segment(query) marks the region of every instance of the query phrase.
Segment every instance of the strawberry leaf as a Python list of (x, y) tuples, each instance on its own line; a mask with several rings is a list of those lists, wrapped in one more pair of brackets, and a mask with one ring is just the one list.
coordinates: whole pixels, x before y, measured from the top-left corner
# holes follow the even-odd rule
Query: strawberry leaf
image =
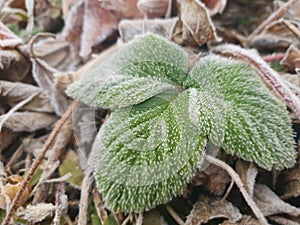
[(106, 108), (113, 108), (113, 109), (125, 107), (140, 103), (153, 96), (168, 90), (180, 89), (183, 81), (187, 73), (187, 54), (178, 46), (162, 38), (151, 35), (145, 35), (138, 38), (134, 41), (124, 45), (113, 52), (105, 58), (101, 57), (101, 61), (95, 63), (97, 66), (89, 70), (82, 80), (73, 84), (68, 88), (67, 93), (74, 98), (79, 99), (83, 102), (92, 106)]
[[(224, 130), (220, 129), (217, 133), (221, 132), (222, 139), (225, 131), (224, 140), (218, 140), (217, 144), (221, 145), (228, 153), (239, 156), (247, 161), (255, 162), (260, 166), (268, 170), (273, 168), (280, 169), (293, 166), (295, 162), (294, 140), (291, 128), (291, 123), (284, 105), (275, 98), (269, 91), (254, 71), (247, 65), (236, 61), (212, 55), (202, 58), (198, 64), (193, 68), (185, 84), (186, 88), (195, 88), (202, 92), (209, 93), (216, 99), (210, 103), (213, 105), (217, 103), (221, 110), (221, 114), (215, 114), (217, 117), (226, 118)], [(211, 117), (215, 120), (211, 123), (215, 123), (216, 117)], [(200, 105), (202, 100), (200, 98), (198, 105)]]
[(183, 190), (189, 180), (193, 175), (197, 166), (201, 159), (202, 151), (206, 139), (200, 136), (198, 128), (191, 123), (189, 119), (188, 106), (189, 92), (184, 92), (180, 94), (173, 92), (166, 92), (150, 99), (136, 106), (115, 111), (101, 129), (103, 133), (102, 138), (94, 143), (94, 147), (99, 148), (98, 156), (95, 162), (95, 174), (98, 187), (103, 195), (107, 207), (114, 210), (120, 210), (128, 212), (138, 212), (155, 207), (156, 205), (164, 203), (170, 200)]

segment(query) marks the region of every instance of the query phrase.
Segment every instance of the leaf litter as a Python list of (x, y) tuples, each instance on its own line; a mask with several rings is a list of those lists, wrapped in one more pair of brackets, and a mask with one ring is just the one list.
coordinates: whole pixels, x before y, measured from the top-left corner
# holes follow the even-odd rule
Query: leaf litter
[[(72, 101), (65, 93), (67, 86), (82, 77), (92, 65), (93, 54), (102, 55), (103, 59), (110, 54), (110, 48), (116, 48), (133, 39), (136, 35), (150, 33), (158, 34), (187, 48), (199, 57), (209, 49), (235, 55), (235, 48), (219, 48), (214, 46), (220, 44), (240, 44), (244, 47), (256, 48), (258, 55), (267, 56), (282, 54), (281, 58), (272, 57), (268, 62), (281, 64), (281, 69), (275, 76), (279, 84), (292, 98), (292, 103), (285, 94), (281, 97), (291, 109), (290, 115), (298, 142), (300, 129), (298, 108), (294, 103), (299, 101), (299, 27), (300, 7), (298, 1), (279, 2), (261, 1), (258, 6), (260, 12), (264, 11), (268, 14), (258, 15), (251, 5), (251, 1), (241, 1), (229, 2), (222, 0), (211, 1), (189, 0), (172, 1), (138, 0), (122, 1), (92, 0), (50, 1), (13, 1), (0, 8), (1, 23), (0, 28), (0, 107), (2, 126), (0, 137), (1, 160), (5, 166), (22, 144), (22, 140), (32, 134), (30, 144), (24, 146), (24, 151), (20, 151), (10, 168), (3, 167), (1, 177), (0, 203), (2, 207), (1, 215), (7, 214), (2, 225), (29, 222), (34, 223), (42, 221), (54, 224), (76, 224), (79, 218), (79, 224), (100, 224), (94, 221), (101, 221), (105, 224), (180, 224), (182, 220), (186, 224), (260, 224), (244, 201), (237, 186), (230, 187), (231, 178), (226, 171), (212, 165), (205, 170), (198, 172), (181, 196), (172, 200), (171, 209), (166, 210), (160, 206), (140, 216), (105, 209), (102, 197), (94, 186), (91, 170), (80, 163), (81, 154), (72, 135), (73, 130), (69, 108)], [(294, 168), (277, 172), (279, 179), (274, 185), (270, 173), (256, 165), (228, 156), (224, 160), (230, 167), (235, 169), (248, 193), (270, 224), (299, 224), (299, 159)], [(36, 178), (41, 181), (35, 189), (24, 184), (29, 171), (36, 172), (39, 164), (42, 171)], [(13, 202), (14, 198), (20, 191), (21, 184), (25, 187), (23, 195), (29, 196), (33, 189), (35, 194), (34, 198), (20, 198)], [(33, 41), (34, 33), (52, 32), (57, 38), (37, 38)], [(94, 114), (100, 116), (100, 123), (95, 125), (97, 130), (106, 118), (105, 113), (96, 110)], [(259, 69), (265, 68), (263, 64), (248, 63)], [(242, 11), (246, 6), (250, 15), (247, 19)], [(64, 179), (64, 175), (70, 173), (74, 175), (68, 179)], [(86, 191), (85, 187), (97, 193), (96, 195)], [(48, 145), (49, 141), (53, 142), (53, 136), (57, 136), (53, 144)], [(180, 199), (182, 204), (173, 206)], [(44, 182), (53, 178), (55, 182)], [(266, 26), (263, 21), (270, 21)], [(81, 182), (86, 186), (79, 187)], [(18, 176), (19, 181), (13, 180)], [(54, 131), (55, 135), (48, 135)], [(265, 15), (271, 15), (268, 19)]]

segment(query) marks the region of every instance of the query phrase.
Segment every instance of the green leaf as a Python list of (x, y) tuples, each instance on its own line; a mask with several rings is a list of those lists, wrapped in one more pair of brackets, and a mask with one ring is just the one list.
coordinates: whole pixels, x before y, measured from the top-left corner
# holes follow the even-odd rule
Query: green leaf
[(181, 88), (183, 81), (186, 77), (187, 73), (187, 54), (178, 46), (162, 38), (149, 34), (136, 38), (134, 41), (124, 45), (104, 57), (100, 57), (96, 63), (96, 67), (91, 68), (83, 79), (75, 83), (68, 88), (67, 93), (72, 97), (78, 99), (87, 104), (97, 107), (118, 109), (140, 103), (159, 93), (169, 90), (177, 90)]
[[(217, 133), (221, 132), (221, 140), (214, 140), (226, 150), (226, 152), (236, 155), (248, 161), (255, 162), (261, 167), (269, 170), (273, 168), (280, 169), (293, 166), (295, 162), (294, 140), (291, 128), (291, 123), (284, 105), (273, 96), (251, 68), (245, 64), (232, 60), (216, 56), (208, 56), (201, 59), (199, 63), (193, 68), (185, 84), (185, 88), (195, 88), (201, 93), (205, 93), (214, 97), (215, 101), (211, 101), (210, 104), (216, 104), (220, 107), (219, 114), (217, 113), (212, 117), (215, 121), (209, 118), (201, 116), (212, 123), (215, 123), (217, 117), (225, 118), (225, 125), (222, 129), (218, 129)], [(195, 105), (201, 105), (202, 98)]]
[(101, 129), (103, 133), (102, 138), (94, 143), (94, 147), (100, 148), (95, 167), (95, 174), (98, 187), (102, 194), (107, 207), (114, 210), (120, 210), (128, 212), (140, 212), (154, 207), (159, 204), (165, 203), (181, 192), (189, 180), (193, 175), (197, 165), (201, 159), (202, 151), (205, 142), (205, 138), (201, 137), (199, 129), (190, 122), (188, 108), (189, 92), (184, 92), (180, 94), (173, 92), (165, 92), (150, 99), (136, 106), (115, 111)]

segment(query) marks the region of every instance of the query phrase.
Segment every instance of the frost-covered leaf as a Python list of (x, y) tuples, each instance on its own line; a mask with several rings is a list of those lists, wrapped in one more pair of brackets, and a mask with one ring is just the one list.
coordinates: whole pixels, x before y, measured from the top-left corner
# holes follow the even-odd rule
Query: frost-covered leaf
[(100, 132), (103, 132), (102, 137), (95, 142), (93, 147), (99, 149), (97, 160), (95, 160), (95, 174), (98, 187), (102, 194), (107, 207), (116, 210), (140, 212), (171, 200), (173, 196), (179, 194), (193, 175), (198, 162), (201, 160), (202, 150), (205, 140), (199, 136), (199, 130), (189, 121), (188, 106), (189, 93), (186, 91), (180, 94), (173, 91), (164, 93), (156, 96), (142, 103), (131, 108), (126, 108), (113, 113)]
[(51, 203), (40, 203), (36, 205), (28, 205), (24, 211), (24, 219), (33, 222), (39, 222), (43, 220), (47, 217), (53, 215), (54, 212), (56, 208), (56, 206)]
[[(288, 114), (284, 106), (276, 98), (272, 96), (268, 90), (255, 73), (250, 67), (237, 61), (232, 60), (215, 56), (208, 56), (201, 59), (199, 63), (192, 69), (185, 85), (188, 88), (195, 88), (204, 93), (209, 93), (215, 98), (222, 98), (216, 103), (221, 107), (219, 116), (226, 119), (224, 131), (222, 127), (217, 132), (224, 132), (224, 139), (217, 141), (227, 152), (238, 156), (248, 161), (255, 162), (260, 166), (269, 170), (273, 167), (280, 169), (293, 166), (295, 163), (294, 152), (294, 141)], [(217, 104), (212, 101), (211, 104)], [(209, 123), (210, 118), (207, 118)], [(216, 140), (212, 139), (213, 143)]]
[(156, 36), (148, 34), (137, 38), (133, 41), (126, 44), (114, 51), (103, 61), (103, 57), (99, 65), (90, 69), (84, 78), (72, 85), (68, 89), (68, 94), (73, 97), (78, 99), (87, 104), (98, 107), (107, 108), (121, 108), (140, 103), (151, 97), (164, 91), (180, 89), (187, 72), (187, 55), (184, 51), (174, 44)]

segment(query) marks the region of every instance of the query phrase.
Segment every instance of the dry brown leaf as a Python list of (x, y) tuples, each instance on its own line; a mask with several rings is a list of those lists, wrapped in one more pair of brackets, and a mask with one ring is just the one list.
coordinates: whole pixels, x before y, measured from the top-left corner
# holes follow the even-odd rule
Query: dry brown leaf
[(284, 195), (280, 197), (283, 199), (286, 199), (294, 197), (299, 197), (300, 195), (300, 164), (298, 159), (298, 162), (295, 167), (288, 171), (288, 174), (286, 171), (285, 175), (283, 189), (284, 187)]
[(229, 219), (233, 223), (239, 220), (242, 216), (237, 208), (233, 206), (230, 202), (226, 201), (227, 200), (222, 201), (219, 199), (211, 199), (205, 196), (201, 195), (197, 201), (194, 205), (193, 209), (189, 215), (185, 223), (185, 225), (198, 225), (206, 223), (213, 219), (218, 218), (225, 218)]
[(177, 43), (185, 45), (201, 45), (210, 41), (215, 41), (219, 40), (216, 33), (215, 28), (211, 20), (208, 12), (204, 4), (198, 0), (178, 0), (180, 4), (180, 22), (176, 28), (173, 39)]
[(10, 106), (11, 107), (31, 96), (36, 93), (40, 93), (31, 101), (22, 107), (20, 110), (27, 110), (39, 112), (46, 112), (51, 113), (55, 112), (53, 107), (50, 103), (50, 101), (48, 97), (45, 93), (43, 93), (41, 88), (28, 84), (16, 82), (2, 81), (0, 83), (0, 101), (4, 102)]
[(228, 220), (227, 220), (220, 224), (221, 225), (261, 225), (259, 221), (254, 218), (250, 216), (243, 215), (241, 219), (236, 222), (232, 222)]
[(0, 21), (0, 47), (8, 47), (12, 48), (23, 43), (23, 40), (16, 35), (10, 30)]
[(113, 31), (117, 29), (118, 19), (116, 15), (102, 7), (101, 2), (97, 0), (85, 0), (80, 2), (74, 6), (69, 14), (64, 31), (64, 35), (66, 39), (72, 46), (75, 54), (79, 54), (82, 58), (87, 59), (92, 51), (92, 47), (100, 43), (106, 39)]
[(254, 190), (254, 200), (258, 206), (265, 216), (273, 215), (276, 214), (287, 214), (296, 217), (300, 215), (300, 209), (293, 206), (285, 202), (278, 197), (268, 186), (260, 184), (256, 184)]
[[(15, 132), (32, 132), (41, 129), (46, 128), (44, 129), (49, 129), (53, 123), (58, 119), (55, 115), (46, 113), (38, 112), (16, 112), (11, 114), (5, 122), (4, 127), (9, 129)], [(6, 115), (1, 115), (0, 120), (2, 117)]]
[(20, 134), (15, 132), (13, 132), (9, 129), (3, 128), (0, 133), (0, 151), (1, 151), (7, 147), (12, 143), (18, 138)]
[(221, 14), (224, 10), (226, 6), (227, 2), (227, 0), (201, 0), (206, 6), (208, 9), (210, 16), (212, 16), (218, 13), (220, 13)]
[(289, 69), (289, 71), (294, 72), (296, 68), (300, 69), (300, 50), (293, 45), (291, 45), (288, 49), (286, 53), (286, 56), (279, 62), (283, 65)]
[(286, 225), (299, 225), (299, 222), (298, 221), (294, 221), (294, 220), (286, 218), (282, 216), (279, 216), (275, 215), (277, 216), (273, 216), (267, 217), (271, 220), (275, 222), (277, 223), (275, 224)]
[[(5, 184), (0, 190), (0, 208), (5, 210), (8, 202), (6, 201), (12, 201), (19, 190), (20, 190), (22, 181), (23, 181), (23, 177), (22, 177), (18, 175), (11, 175), (5, 180)], [(21, 205), (25, 203), (29, 197), (31, 188), (30, 185), (27, 185), (25, 190), (23, 193), (22, 198), (20, 198), (20, 200), (19, 204)]]
[(84, 0), (82, 0), (77, 2), (71, 9), (65, 22), (65, 26), (63, 31), (63, 35), (65, 38), (69, 43), (73, 49), (73, 51), (76, 56), (79, 54), (81, 41), (81, 36), (83, 28), (82, 29), (83, 24), (84, 8)]
[(175, 17), (176, 18), (166, 19), (161, 19), (139, 20), (122, 20), (119, 25), (119, 30), (121, 37), (124, 42), (127, 42), (133, 39), (135, 35), (137, 35), (149, 32), (150, 33), (156, 34), (171, 39), (175, 28), (179, 20), (179, 18)]
[(105, 9), (109, 11), (111, 11), (116, 15), (117, 15), (119, 19), (124, 18), (133, 19), (138, 18), (142, 18), (142, 12), (138, 10), (137, 4), (138, 0), (128, 0), (124, 1), (116, 0), (100, 0), (101, 4), (101, 6)]
[(139, 0), (137, 4), (138, 7), (141, 12), (143, 12), (145, 17), (148, 18), (156, 18), (164, 16), (168, 13), (169, 5), (173, 2), (170, 0)]
[(59, 72), (52, 67), (51, 67), (44, 61), (40, 59), (36, 58), (31, 58), (32, 64), (32, 70), (33, 76), (36, 81), (43, 90), (49, 97), (52, 104), (55, 110), (58, 115), (61, 115), (67, 110), (69, 103), (65, 94), (64, 91), (56, 87), (55, 81), (56, 77), (55, 73)]
[(50, 66), (62, 71), (65, 70), (69, 69), (69, 66), (74, 64), (70, 49), (70, 45), (64, 40), (59, 37), (55, 39), (45, 39), (38, 42), (33, 45), (33, 50), (35, 57), (36, 57), (43, 60)]
[(236, 171), (239, 175), (246, 189), (251, 197), (253, 196), (255, 181), (258, 171), (254, 164), (253, 163), (249, 163), (241, 160), (238, 160), (236, 164)]
[(15, 81), (19, 81), (23, 79), (28, 73), (30, 69), (30, 61), (22, 54), (18, 51), (13, 49), (1, 49), (0, 52), (0, 79), (2, 80)]
[(211, 164), (208, 168), (203, 171), (203, 173), (207, 175), (207, 178), (205, 183), (204, 184), (204, 188), (211, 193), (215, 194), (216, 195), (223, 195), (226, 190), (228, 182), (229, 184), (231, 180), (231, 179), (227, 172), (224, 170), (216, 166)]

